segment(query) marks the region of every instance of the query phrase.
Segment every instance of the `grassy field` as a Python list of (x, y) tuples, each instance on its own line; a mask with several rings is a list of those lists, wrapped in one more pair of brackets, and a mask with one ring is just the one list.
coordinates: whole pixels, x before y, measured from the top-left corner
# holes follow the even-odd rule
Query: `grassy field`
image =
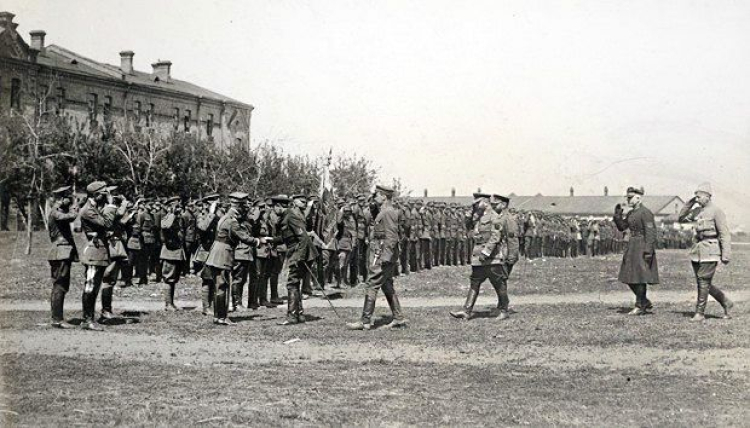
[[(359, 308), (339, 307), (340, 319), (324, 308), (311, 308), (307, 324), (288, 328), (275, 325), (283, 316), (283, 308), (234, 314), (235, 326), (222, 329), (197, 311), (165, 312), (134, 311), (102, 333), (49, 329), (46, 310), (0, 310), (0, 426), (165, 426), (387, 426), (450, 426), (478, 424), (492, 426), (749, 426), (750, 410), (750, 307), (739, 299), (731, 321), (712, 317), (706, 323), (688, 323), (692, 304), (657, 301), (654, 314), (636, 318), (625, 315), (627, 305), (603, 302), (514, 305), (511, 319), (499, 322), (486, 307), (478, 307), (478, 318), (469, 322), (452, 319), (447, 312), (461, 304), (467, 285), (468, 268), (442, 268), (396, 280), (404, 300), (446, 296), (456, 299), (453, 307), (407, 307), (410, 328), (391, 330), (381, 327), (390, 320), (386, 306), (376, 309), (376, 329), (368, 332), (346, 332), (343, 322), (358, 318)], [(515, 295), (571, 296), (582, 293), (625, 289), (616, 280), (619, 256), (589, 259), (519, 262), (511, 280), (511, 299)], [(1, 235), (0, 309), (3, 303), (43, 301), (50, 292), (43, 252), (24, 258), (13, 252), (9, 235)], [(663, 251), (658, 254), (663, 289), (693, 291), (694, 287), (684, 251)], [(750, 246), (737, 246), (733, 262), (718, 273), (717, 283), (739, 295), (750, 275)], [(139, 289), (125, 289), (116, 299), (129, 301), (159, 300), (157, 284)], [(189, 279), (180, 287), (182, 299), (198, 299), (196, 279)], [(82, 272), (77, 266), (69, 299), (79, 301)], [(711, 302), (709, 312), (719, 314), (718, 304)]]

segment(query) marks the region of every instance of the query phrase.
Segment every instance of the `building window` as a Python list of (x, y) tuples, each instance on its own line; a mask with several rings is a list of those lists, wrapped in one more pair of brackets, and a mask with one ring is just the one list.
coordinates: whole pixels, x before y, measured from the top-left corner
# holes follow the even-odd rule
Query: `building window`
[(97, 119), (98, 111), (98, 95), (94, 93), (90, 93), (88, 97), (88, 108), (89, 120), (94, 121)]
[(15, 109), (20, 111), (21, 89), (21, 83), (20, 79), (15, 78), (11, 80), (11, 90), (10, 105), (11, 109)]
[(214, 123), (214, 115), (212, 114), (208, 114), (208, 116), (206, 126), (206, 132), (208, 137), (212, 136), (213, 127)]
[(134, 117), (136, 121), (140, 122), (142, 115), (142, 105), (140, 101), (135, 101), (134, 104)]
[(110, 96), (105, 96), (104, 101), (103, 108), (103, 112), (104, 120), (108, 122), (111, 118), (112, 108), (112, 97)]
[(65, 108), (66, 94), (65, 88), (61, 87), (57, 87), (56, 100), (56, 108), (55, 112), (58, 116), (59, 115), (63, 112)]
[(190, 128), (191, 112), (190, 110), (186, 110), (185, 112), (184, 119), (184, 131), (186, 132), (190, 132)]
[(179, 126), (179, 108), (175, 108), (177, 107), (173, 108), (173, 127), (175, 131), (177, 131)]
[(155, 111), (155, 106), (152, 102), (148, 104), (149, 108), (146, 117), (146, 126), (151, 126), (154, 117)]
[(52, 112), (54, 109), (54, 99), (55, 98), (51, 97), (49, 86), (45, 85), (41, 85), (39, 88), (38, 98), (39, 107), (41, 110), (40, 114), (46, 114)]
[(237, 137), (236, 140), (236, 144), (241, 146), (242, 144), (242, 138)]

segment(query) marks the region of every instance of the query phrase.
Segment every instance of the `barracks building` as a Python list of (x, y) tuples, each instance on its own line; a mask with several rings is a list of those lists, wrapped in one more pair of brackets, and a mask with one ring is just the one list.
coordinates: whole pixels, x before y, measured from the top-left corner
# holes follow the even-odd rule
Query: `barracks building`
[(138, 132), (149, 130), (162, 133), (177, 131), (193, 134), (201, 138), (209, 138), (222, 148), (237, 143), (249, 148), (253, 106), (214, 92), (191, 83), (173, 78), (171, 61), (158, 60), (153, 63), (151, 73), (133, 69), (134, 52), (126, 50), (119, 53), (120, 65), (113, 65), (90, 59), (61, 46), (45, 44), (46, 33), (42, 31), (30, 31), (28, 43), (16, 30), (18, 26), (11, 12), (0, 12), (0, 112), (29, 114), (40, 113), (62, 115), (83, 126), (85, 131), (105, 133), (114, 126), (128, 126), (130, 130)]

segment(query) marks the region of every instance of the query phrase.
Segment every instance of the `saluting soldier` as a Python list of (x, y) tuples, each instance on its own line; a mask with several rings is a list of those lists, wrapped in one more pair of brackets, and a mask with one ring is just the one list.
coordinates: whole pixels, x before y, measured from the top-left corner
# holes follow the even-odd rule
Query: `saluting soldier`
[(395, 249), (399, 241), (398, 230), (399, 212), (393, 205), (394, 189), (378, 185), (375, 189), (374, 202), (380, 205), (378, 214), (373, 221), (370, 236), (370, 253), (368, 261), (369, 272), (365, 298), (361, 320), (346, 325), (347, 329), (358, 330), (369, 330), (371, 326), (371, 320), (374, 312), (378, 291), (382, 288), (394, 318), (387, 326), (389, 328), (407, 326), (407, 321), (402, 311), (393, 283), (393, 270), (398, 261), (395, 257)]
[[(368, 246), (367, 239), (372, 221), (372, 217), (366, 196), (361, 194), (357, 196), (357, 205), (358, 207), (355, 218), (357, 222), (357, 244), (358, 272), (361, 277), (363, 282), (366, 282), (368, 277), (367, 261), (368, 255)], [(357, 277), (357, 282), (360, 280)]]
[(229, 195), (230, 201), (230, 207), (218, 222), (215, 239), (205, 264), (213, 269), (214, 281), (216, 289), (214, 303), (214, 323), (221, 325), (233, 325), (234, 323), (227, 318), (230, 293), (231, 279), (231, 274), (234, 263), (235, 250), (240, 242), (252, 245), (256, 245), (266, 239), (264, 238), (258, 239), (251, 236), (247, 231), (240, 227), (238, 218), (245, 216), (247, 212), (246, 200), (249, 194), (242, 192), (235, 192)]
[(215, 285), (213, 271), (210, 267), (204, 266), (209, 254), (215, 238), (217, 224), (223, 213), (218, 211), (218, 193), (204, 197), (201, 201), (203, 207), (197, 221), (197, 227), (199, 242), (194, 259), (195, 267), (201, 278), (202, 315), (208, 315), (213, 305), (215, 290)]
[(619, 203), (615, 208), (615, 214), (613, 219), (618, 229), (622, 231), (628, 230), (630, 234), (630, 241), (624, 254), (618, 277), (619, 281), (628, 285), (636, 297), (635, 307), (630, 311), (629, 315), (643, 315), (653, 308), (651, 301), (647, 298), (647, 284), (659, 284), (658, 267), (656, 256), (656, 230), (653, 213), (642, 204), (643, 188), (632, 186), (626, 190), (627, 205), (624, 209)]
[(55, 199), (55, 204), (49, 214), (48, 219), (48, 230), (51, 246), (48, 255), (52, 280), (51, 299), (51, 326), (67, 330), (74, 327), (65, 321), (63, 312), (65, 296), (69, 289), (70, 281), (70, 273), (73, 262), (78, 261), (78, 257), (72, 232), (71, 225), (78, 215), (78, 206), (73, 205), (70, 186), (65, 186), (54, 190), (52, 194)]
[[(86, 278), (82, 299), (84, 321), (82, 325), (83, 329), (98, 331), (103, 330), (94, 320), (96, 300), (102, 285), (102, 280), (105, 270), (110, 262), (108, 233), (114, 222), (118, 220), (124, 214), (126, 207), (124, 200), (120, 208), (115, 210), (104, 210), (110, 196), (106, 193), (107, 184), (102, 181), (94, 181), (86, 187), (88, 199), (79, 212), (81, 223), (81, 228), (88, 240), (82, 255)], [(103, 319), (106, 311), (111, 317), (112, 297), (112, 288), (108, 286), (102, 294), (102, 301)]]
[(355, 287), (356, 283), (352, 283), (350, 279), (353, 278), (356, 282), (358, 275), (347, 275), (347, 271), (351, 263), (351, 258), (353, 255), (353, 251), (356, 245), (357, 225), (352, 213), (352, 207), (347, 205), (342, 208), (342, 215), (337, 222), (336, 243), (338, 264), (335, 270), (336, 288), (340, 287), (343, 279), (344, 284)]
[(414, 199), (410, 199), (408, 205), (409, 205), (410, 217), (409, 246), (409, 263), (411, 272), (420, 272), (420, 262), (419, 258), (420, 254), (420, 240), (422, 221), (421, 216), (418, 211)]
[(190, 201), (187, 205), (181, 216), (181, 224), (183, 228), (185, 260), (182, 269), (184, 275), (195, 273), (191, 264), (198, 246), (197, 225), (197, 216), (195, 210), (196, 201)]
[(137, 220), (142, 238), (142, 246), (141, 255), (145, 267), (140, 275), (139, 284), (145, 286), (148, 282), (148, 275), (154, 271), (154, 264), (157, 263), (156, 258), (159, 254), (160, 250), (157, 246), (156, 234), (154, 228), (154, 202), (150, 200), (146, 207), (146, 209), (139, 213)]
[(132, 279), (134, 275), (139, 279), (138, 285), (142, 285), (148, 282), (143, 250), (144, 246), (142, 233), (140, 227), (140, 219), (145, 210), (143, 197), (139, 197), (135, 204), (123, 220), (127, 238), (126, 247), (128, 258), (128, 274)]
[[(129, 208), (117, 221), (114, 221), (108, 234), (110, 263), (105, 271), (103, 278), (103, 283), (107, 285), (102, 289), (102, 297), (107, 293), (111, 293), (118, 280), (118, 277), (122, 276), (123, 283), (122, 287), (127, 287), (132, 286), (132, 282), (131, 271), (128, 267), (128, 254), (125, 245), (126, 234), (125, 233), (126, 224), (130, 221), (131, 212)], [(109, 205), (104, 208), (105, 211), (109, 210), (116, 211), (118, 206), (122, 204), (125, 199), (121, 196), (112, 196), (113, 204)], [(117, 186), (107, 186), (107, 193), (112, 194), (117, 188)], [(103, 314), (108, 315), (104, 318), (109, 318), (111, 314), (111, 308), (103, 309)], [(127, 204), (130, 209), (133, 205)]]
[(500, 310), (500, 319), (508, 319), (508, 312), (507, 279), (509, 274), (506, 262), (508, 254), (507, 238), (503, 236), (504, 223), (499, 213), (492, 209), (490, 201), (492, 195), (485, 193), (478, 192), (473, 194), (475, 200), (473, 212), (466, 220), (468, 226), (474, 229), (475, 246), (472, 255), (472, 271), (470, 277), (470, 286), (466, 300), (462, 310), (449, 312), (452, 317), (467, 320), (471, 320), (473, 313), (473, 308), (476, 302), (481, 285), (485, 280), (489, 279), (498, 297), (498, 306)]
[(162, 245), (160, 253), (162, 278), (165, 284), (164, 293), (165, 311), (171, 311), (179, 310), (174, 303), (174, 298), (177, 282), (179, 282), (186, 257), (184, 250), (184, 229), (181, 223), (182, 217), (182, 210), (180, 196), (175, 196), (165, 201), (169, 209), (162, 218), (160, 226), (161, 230), (161, 239)]
[(314, 261), (317, 255), (317, 251), (306, 229), (304, 210), (306, 206), (306, 196), (301, 194), (292, 195), (292, 205), (285, 212), (278, 229), (278, 235), (272, 239), (274, 243), (284, 242), (287, 249), (288, 272), (286, 285), (288, 295), (286, 320), (279, 325), (291, 325), (305, 322), (304, 310), (302, 303), (302, 292), (301, 288), (303, 277), (311, 273), (310, 263)]
[(727, 319), (731, 318), (730, 311), (734, 304), (721, 290), (712, 283), (718, 263), (729, 264), (731, 255), (731, 236), (725, 214), (722, 210), (712, 202), (712, 189), (710, 183), (702, 183), (696, 190), (693, 198), (687, 201), (678, 216), (680, 222), (695, 222), (695, 234), (694, 243), (690, 251), (690, 257), (698, 288), (698, 293), (695, 314), (691, 321), (705, 321), (705, 309), (709, 294), (725, 309), (723, 318)]

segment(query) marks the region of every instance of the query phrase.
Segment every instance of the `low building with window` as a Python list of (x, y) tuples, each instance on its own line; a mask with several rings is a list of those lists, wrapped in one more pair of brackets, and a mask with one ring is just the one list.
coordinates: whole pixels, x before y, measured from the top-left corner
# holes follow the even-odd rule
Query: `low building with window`
[(80, 124), (88, 131), (106, 133), (116, 126), (123, 126), (138, 132), (150, 130), (157, 132), (184, 132), (212, 140), (222, 147), (238, 144), (249, 147), (253, 106), (182, 80), (172, 77), (172, 62), (159, 59), (153, 63), (151, 72), (138, 71), (133, 68), (134, 51), (119, 52), (120, 65), (112, 65), (94, 60), (57, 45), (45, 45), (45, 31), (31, 31), (29, 44), (17, 31), (18, 24), (14, 22), (15, 15), (9, 12), (0, 12), (0, 112), (10, 113), (63, 115)]

